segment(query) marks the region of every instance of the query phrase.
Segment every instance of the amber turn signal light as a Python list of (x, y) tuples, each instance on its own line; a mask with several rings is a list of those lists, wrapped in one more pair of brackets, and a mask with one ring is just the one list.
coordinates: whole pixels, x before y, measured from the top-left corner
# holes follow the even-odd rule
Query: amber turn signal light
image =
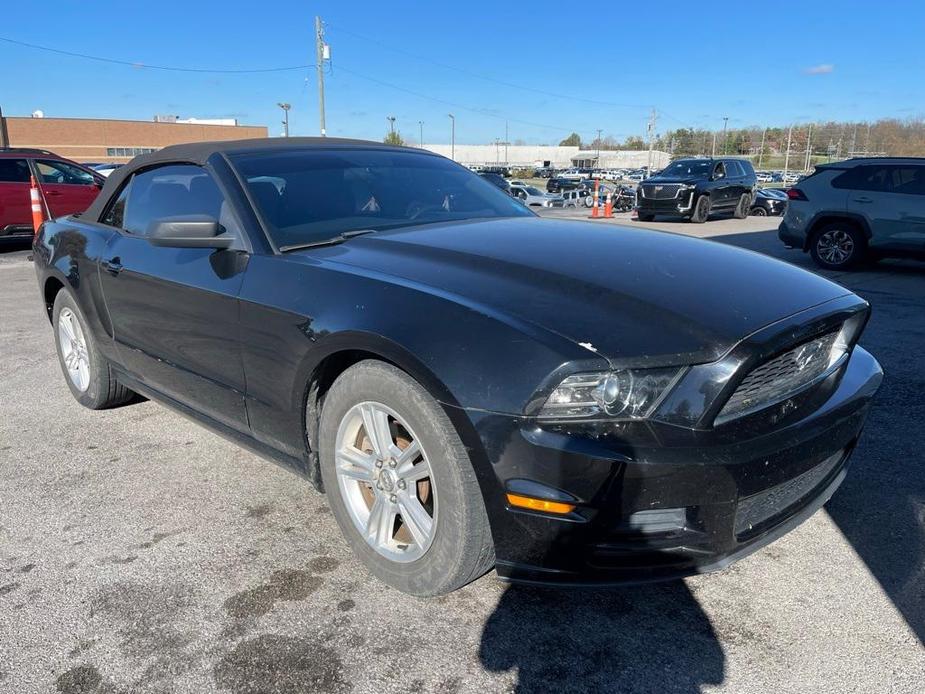
[(571, 512), (575, 509), (575, 505), (566, 503), (539, 499), (508, 493), (507, 496), (508, 503), (512, 506), (522, 508), (556, 514), (566, 514)]

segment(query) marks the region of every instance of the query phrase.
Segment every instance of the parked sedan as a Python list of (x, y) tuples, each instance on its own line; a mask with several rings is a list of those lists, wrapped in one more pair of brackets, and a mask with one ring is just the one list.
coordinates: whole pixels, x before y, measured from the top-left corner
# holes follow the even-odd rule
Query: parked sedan
[(563, 207), (564, 198), (560, 195), (546, 193), (532, 186), (512, 184), (510, 194), (516, 198), (520, 199), (526, 206), (547, 207)]
[[(415, 595), (434, 595), (456, 589), (493, 568), (504, 580), (564, 584), (604, 584), (672, 577), (718, 569), (782, 536), (822, 506), (842, 481), (882, 374), (875, 359), (857, 344), (870, 310), (863, 300), (819, 276), (755, 253), (687, 236), (542, 218), (470, 171), (429, 151), (331, 138), (276, 138), (170, 146), (139, 157), (110, 175), (98, 199), (81, 216), (44, 224), (33, 245), (37, 278), (65, 381), (78, 402), (93, 410), (122, 405), (139, 392), (296, 471), (326, 493), (331, 513), (362, 563), (386, 584)], [(103, 437), (108, 419), (81, 435)], [(330, 516), (305, 517), (303, 525), (325, 524)]]
[(782, 216), (786, 208), (788, 199), (786, 194), (782, 189), (768, 188), (756, 189), (754, 197), (751, 205), (749, 214), (755, 216)]

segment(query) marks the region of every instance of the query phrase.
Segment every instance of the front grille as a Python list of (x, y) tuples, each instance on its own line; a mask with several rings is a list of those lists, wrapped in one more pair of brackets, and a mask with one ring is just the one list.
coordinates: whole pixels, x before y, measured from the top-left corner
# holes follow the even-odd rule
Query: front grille
[(676, 184), (649, 184), (640, 186), (643, 198), (657, 200), (673, 199), (677, 197), (680, 190), (680, 185)]
[(838, 335), (836, 331), (803, 343), (757, 367), (745, 377), (716, 418), (717, 423), (737, 417), (784, 400), (797, 392), (823, 374), (836, 360), (839, 355), (833, 355)]

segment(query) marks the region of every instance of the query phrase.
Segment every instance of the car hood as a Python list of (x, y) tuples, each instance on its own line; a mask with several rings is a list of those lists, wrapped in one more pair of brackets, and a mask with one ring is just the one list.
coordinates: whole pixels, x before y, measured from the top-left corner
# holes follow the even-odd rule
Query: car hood
[(321, 258), (408, 281), (463, 300), (490, 313), (525, 321), (567, 339), (612, 361), (645, 359), (647, 363), (697, 363), (715, 360), (753, 331), (807, 308), (849, 293), (846, 289), (786, 263), (728, 245), (666, 232), (531, 217), (425, 225), (355, 237), (340, 245), (300, 252), (316, 260)]

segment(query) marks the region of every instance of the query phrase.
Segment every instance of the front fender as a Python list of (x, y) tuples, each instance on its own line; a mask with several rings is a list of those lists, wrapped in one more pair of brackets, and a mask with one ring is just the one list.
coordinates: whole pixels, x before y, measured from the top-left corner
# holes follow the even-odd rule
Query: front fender
[(108, 358), (113, 358), (111, 325), (102, 295), (98, 272), (99, 261), (110, 238), (115, 232), (99, 225), (83, 223), (76, 219), (66, 218), (43, 224), (33, 243), (33, 256), (40, 292), (50, 320), (54, 296), (60, 287), (68, 287), (75, 297), (100, 350)]

